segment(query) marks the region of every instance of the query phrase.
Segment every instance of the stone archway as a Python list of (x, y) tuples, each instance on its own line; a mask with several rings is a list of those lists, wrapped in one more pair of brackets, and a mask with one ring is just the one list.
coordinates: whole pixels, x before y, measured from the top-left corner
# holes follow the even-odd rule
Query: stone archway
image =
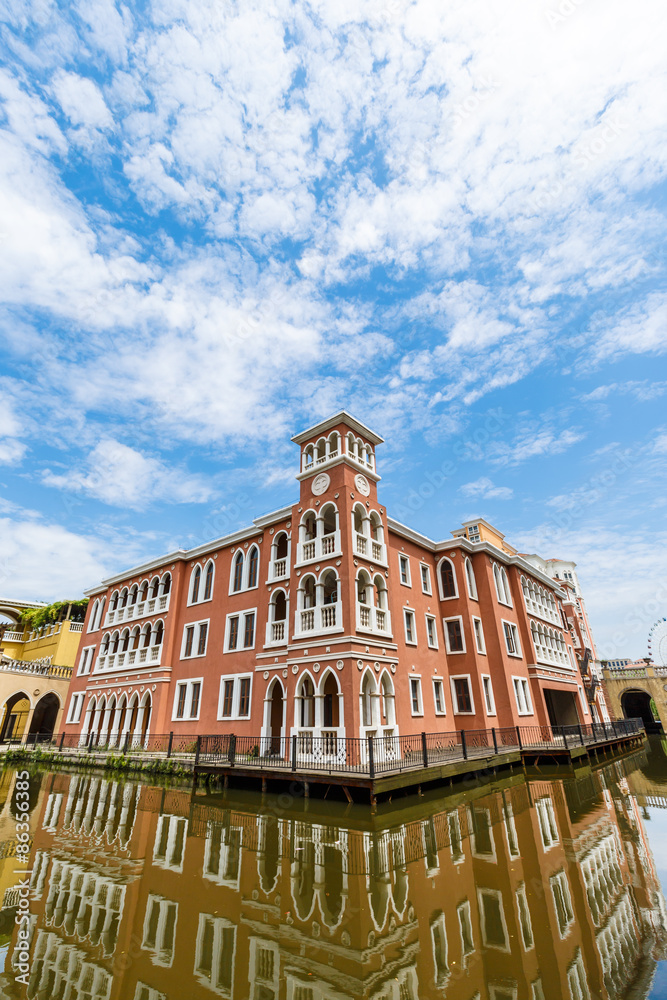
[(27, 742), (38, 742), (44, 739), (50, 739), (54, 732), (60, 706), (60, 700), (55, 693), (49, 692), (40, 699), (35, 707), (28, 733)]
[(639, 688), (624, 691), (621, 697), (621, 707), (626, 718), (641, 718), (647, 733), (656, 733), (663, 732), (663, 727), (660, 717), (656, 719), (651, 708), (651, 701), (655, 704), (649, 692)]
[(2, 719), (0, 723), (0, 742), (15, 741), (22, 739), (30, 713), (31, 705), (29, 696), (24, 691), (19, 691), (6, 700), (3, 710)]

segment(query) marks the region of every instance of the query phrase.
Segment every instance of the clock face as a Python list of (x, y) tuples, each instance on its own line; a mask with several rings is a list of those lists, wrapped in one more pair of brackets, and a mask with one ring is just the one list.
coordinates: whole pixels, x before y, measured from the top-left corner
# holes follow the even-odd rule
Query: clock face
[(362, 475), (360, 474), (355, 477), (355, 485), (357, 489), (362, 495), (367, 496), (370, 494), (370, 486), (368, 480)]
[(329, 474), (323, 473), (319, 474), (313, 479), (311, 487), (312, 493), (317, 496), (323, 494), (329, 488), (330, 482)]

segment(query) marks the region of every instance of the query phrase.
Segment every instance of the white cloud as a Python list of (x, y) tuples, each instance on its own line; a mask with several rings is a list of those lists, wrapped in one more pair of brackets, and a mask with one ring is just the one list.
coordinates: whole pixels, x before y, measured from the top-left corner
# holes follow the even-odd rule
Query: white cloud
[(489, 499), (508, 500), (513, 498), (513, 490), (508, 487), (495, 486), (491, 479), (487, 477), (482, 477), (474, 481), (462, 485), (458, 490), (466, 497), (484, 499)]
[(573, 427), (559, 432), (551, 428), (544, 428), (537, 430), (528, 429), (521, 432), (513, 442), (493, 442), (489, 445), (487, 457), (493, 464), (514, 466), (531, 459), (559, 454), (565, 451), (586, 437), (584, 433)]
[(616, 357), (629, 353), (664, 353), (667, 349), (667, 294), (656, 292), (650, 295), (643, 301), (628, 307), (611, 321), (605, 316), (593, 317), (592, 330), (595, 340), (594, 354), (597, 359)]
[(113, 119), (100, 90), (93, 80), (81, 76), (75, 73), (61, 71), (56, 74), (53, 81), (53, 89), (63, 111), (74, 126), (84, 126), (99, 129), (106, 129), (112, 127)]
[(18, 463), (23, 457), (27, 449), (23, 441), (19, 440), (23, 430), (21, 423), (17, 417), (14, 404), (9, 398), (0, 396), (0, 464), (11, 465)]
[(110, 505), (139, 509), (161, 501), (176, 503), (203, 503), (211, 497), (214, 488), (201, 477), (190, 475), (177, 468), (170, 468), (158, 459), (147, 457), (128, 446), (111, 439), (100, 441), (88, 457), (85, 470), (72, 470), (60, 475), (47, 469), (42, 476), (46, 485), (85, 494)]

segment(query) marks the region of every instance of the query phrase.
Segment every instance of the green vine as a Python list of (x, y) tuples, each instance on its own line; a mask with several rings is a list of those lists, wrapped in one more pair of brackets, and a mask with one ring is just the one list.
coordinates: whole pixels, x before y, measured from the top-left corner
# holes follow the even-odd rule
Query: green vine
[(78, 622), (84, 622), (88, 602), (88, 598), (77, 600), (68, 600), (56, 601), (42, 608), (30, 609), (25, 609), (20, 613), (20, 623), (35, 631), (59, 621), (68, 620)]

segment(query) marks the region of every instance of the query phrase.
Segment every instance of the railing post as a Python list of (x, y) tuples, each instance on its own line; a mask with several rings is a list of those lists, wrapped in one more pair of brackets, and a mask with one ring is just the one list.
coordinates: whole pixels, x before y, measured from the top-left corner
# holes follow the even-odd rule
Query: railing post
[(426, 736), (425, 732), (421, 732), (421, 737), (423, 761), (424, 768), (428, 767), (428, 752)]
[(228, 753), (230, 767), (234, 767), (235, 763), (236, 749), (236, 739), (237, 739), (235, 734), (230, 734), (229, 743), (229, 755)]
[(131, 737), (131, 736), (129, 729), (126, 735), (123, 750), (123, 754), (127, 754)]
[(88, 748), (87, 748), (89, 753), (92, 752), (92, 746), (95, 734), (94, 731), (91, 731), (90, 736), (88, 743)]
[(604, 730), (605, 739), (608, 739), (608, 734), (606, 724), (604, 720), (602, 722), (603, 732)]
[(567, 735), (566, 728), (563, 726), (560, 727), (562, 736), (565, 749), (568, 749)]
[(58, 749), (59, 749), (59, 752), (62, 751), (63, 746), (65, 737), (65, 731), (63, 731), (61, 735), (60, 741)]
[(521, 751), (523, 748), (520, 730), (520, 728), (517, 724), (516, 728), (516, 732), (519, 750)]
[(579, 722), (578, 727), (579, 736), (581, 743), (581, 745), (584, 746), (584, 740), (582, 728), (581, 724)]
[(369, 773), (370, 778), (374, 780), (375, 774), (374, 751), (373, 740), (373, 736), (369, 734), (368, 739), (368, 751)]
[(171, 758), (174, 732), (173, 734), (173, 730), (169, 735), (168, 745), (167, 752), (167, 759)]
[(291, 743), (292, 763), (292, 770), (296, 772), (297, 764), (297, 734), (293, 734)]
[(201, 736), (198, 735), (196, 743), (195, 760), (194, 762), (195, 766), (198, 764), (200, 755), (201, 747)]
[(496, 731), (495, 727), (492, 727), (491, 731), (493, 740), (494, 750), (495, 754), (499, 753), (498, 752), (498, 747), (497, 740)]
[(466, 742), (465, 731), (461, 729), (460, 733), (461, 737), (461, 742), (463, 757), (465, 759), (467, 759), (467, 746)]

